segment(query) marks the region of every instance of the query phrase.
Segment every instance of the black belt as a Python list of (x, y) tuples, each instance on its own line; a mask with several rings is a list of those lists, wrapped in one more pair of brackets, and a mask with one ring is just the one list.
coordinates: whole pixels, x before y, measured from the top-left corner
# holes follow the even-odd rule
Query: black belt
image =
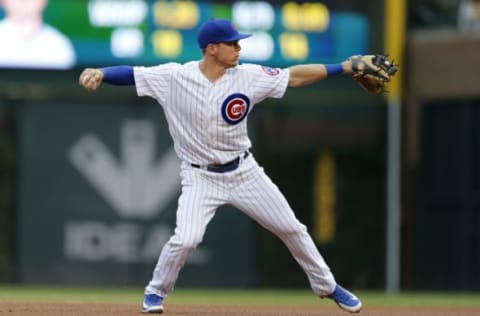
[[(223, 173), (227, 172), (232, 171), (238, 168), (240, 161), (240, 157), (238, 157), (224, 164), (212, 164), (204, 166), (199, 166), (201, 165), (191, 163), (190, 165), (195, 168), (204, 169), (208, 171), (219, 173)], [(247, 158), (250, 154), (249, 151), (245, 151), (243, 157), (243, 159)]]

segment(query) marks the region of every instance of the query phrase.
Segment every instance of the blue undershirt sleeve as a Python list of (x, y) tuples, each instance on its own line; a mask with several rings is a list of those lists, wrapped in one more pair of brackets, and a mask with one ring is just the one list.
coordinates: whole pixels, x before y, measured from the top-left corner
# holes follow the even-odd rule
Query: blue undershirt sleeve
[(135, 85), (134, 72), (132, 66), (113, 66), (111, 67), (105, 67), (100, 69), (103, 73), (103, 82), (114, 85)]

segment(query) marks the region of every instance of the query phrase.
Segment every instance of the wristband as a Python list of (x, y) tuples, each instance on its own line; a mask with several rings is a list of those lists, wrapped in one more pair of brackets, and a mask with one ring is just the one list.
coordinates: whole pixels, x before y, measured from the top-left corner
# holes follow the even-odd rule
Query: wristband
[(111, 67), (100, 68), (103, 74), (103, 82), (114, 85), (134, 85), (135, 83), (134, 75), (133, 71), (133, 67), (129, 66), (115, 66)]
[(326, 64), (323, 66), (325, 66), (327, 73), (327, 77), (328, 77), (341, 74), (343, 73), (343, 68), (342, 64)]

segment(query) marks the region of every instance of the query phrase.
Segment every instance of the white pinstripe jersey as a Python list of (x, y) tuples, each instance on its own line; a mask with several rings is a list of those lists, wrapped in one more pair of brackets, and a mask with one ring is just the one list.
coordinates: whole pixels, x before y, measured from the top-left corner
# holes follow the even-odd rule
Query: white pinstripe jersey
[(265, 67), (259, 65), (245, 64), (228, 69), (223, 76), (212, 83), (200, 72), (199, 61), (192, 61), (185, 64), (169, 63), (151, 67), (134, 67), (134, 72), (136, 89), (139, 96), (148, 96), (157, 100), (163, 108), (168, 122), (170, 133), (174, 141), (175, 150), (179, 158), (184, 161), (201, 165), (216, 163), (225, 163), (234, 159), (252, 146), (247, 131), (247, 117), (254, 105), (268, 97), (281, 98), (286, 91), (289, 75), (288, 69), (281, 69)]

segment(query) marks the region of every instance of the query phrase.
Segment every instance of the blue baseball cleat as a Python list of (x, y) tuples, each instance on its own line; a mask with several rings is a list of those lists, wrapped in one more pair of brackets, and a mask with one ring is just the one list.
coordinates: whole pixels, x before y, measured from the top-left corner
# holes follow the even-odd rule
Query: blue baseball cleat
[(325, 296), (331, 299), (342, 309), (351, 313), (357, 313), (361, 311), (362, 305), (361, 301), (353, 294), (339, 285), (337, 284), (335, 288), (334, 292), (327, 296)]
[(145, 294), (142, 306), (142, 313), (163, 313), (164, 308), (163, 307), (162, 303), (164, 299), (160, 296), (155, 294)]

